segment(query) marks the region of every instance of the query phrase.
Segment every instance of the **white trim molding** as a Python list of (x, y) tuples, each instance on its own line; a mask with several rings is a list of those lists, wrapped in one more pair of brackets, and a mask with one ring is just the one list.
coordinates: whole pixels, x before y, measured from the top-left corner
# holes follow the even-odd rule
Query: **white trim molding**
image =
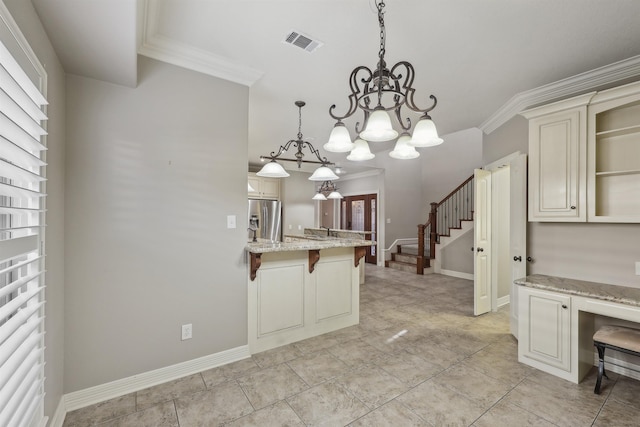
[(64, 422), (66, 415), (67, 410), (66, 409), (65, 397), (66, 396), (62, 395), (59, 401), (58, 405), (54, 414), (49, 423), (48, 427), (63, 427)]
[(467, 273), (455, 271), (451, 270), (439, 269), (439, 271), (434, 271), (437, 273), (448, 276), (453, 277), (470, 280), (474, 280), (474, 275), (471, 273)]
[(141, 43), (138, 53), (147, 57), (168, 63), (247, 86), (253, 85), (264, 73), (248, 66), (230, 61), (226, 58), (216, 55), (204, 50), (171, 39), (158, 33), (157, 28), (158, 15), (159, 11), (158, 0), (145, 0), (144, 7), (144, 26)]
[[(65, 413), (144, 389), (170, 381), (190, 375), (250, 357), (249, 346), (245, 345), (177, 364), (161, 368), (129, 377), (63, 395)], [(56, 411), (56, 419), (58, 419), (58, 411)]]
[(632, 57), (564, 79), (526, 91), (517, 94), (483, 123), (479, 127), (484, 133), (489, 134), (525, 109), (567, 97), (594, 90), (632, 78), (640, 76), (640, 55)]

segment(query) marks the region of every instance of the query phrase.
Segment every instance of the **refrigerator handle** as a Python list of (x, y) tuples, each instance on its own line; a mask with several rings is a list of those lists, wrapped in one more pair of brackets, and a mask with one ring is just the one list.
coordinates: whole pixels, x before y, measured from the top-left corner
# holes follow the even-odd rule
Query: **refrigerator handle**
[(266, 230), (267, 224), (270, 224), (270, 220), (268, 216), (268, 210), (266, 205), (265, 204), (261, 204), (262, 208), (263, 224), (262, 226), (264, 229), (263, 233), (266, 233)]

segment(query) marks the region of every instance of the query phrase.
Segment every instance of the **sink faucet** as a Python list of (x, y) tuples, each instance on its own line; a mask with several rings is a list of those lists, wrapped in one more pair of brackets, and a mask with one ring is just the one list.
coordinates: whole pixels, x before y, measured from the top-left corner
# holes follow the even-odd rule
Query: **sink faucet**
[(331, 236), (330, 235), (330, 229), (331, 228), (322, 226), (319, 228), (327, 229), (327, 237)]
[(255, 228), (250, 228), (252, 227), (248, 228), (248, 231), (252, 231), (253, 233), (252, 243), (253, 242), (257, 242), (257, 238), (256, 235), (257, 229)]

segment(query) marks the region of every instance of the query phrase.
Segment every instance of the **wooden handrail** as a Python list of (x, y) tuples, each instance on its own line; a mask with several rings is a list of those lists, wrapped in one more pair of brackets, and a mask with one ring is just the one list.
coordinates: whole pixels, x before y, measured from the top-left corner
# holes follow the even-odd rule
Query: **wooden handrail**
[(474, 179), (474, 175), (472, 175), (459, 185), (439, 202), (430, 202), (431, 208), (427, 222), (423, 224), (418, 224), (418, 249), (417, 270), (418, 274), (423, 274), (424, 258), (424, 240), (427, 227), (429, 227), (430, 231), (429, 235), (430, 239), (429, 255), (430, 259), (435, 259), (435, 246), (438, 240), (437, 213), (439, 208), (462, 189), (471, 181)]
[(475, 175), (472, 175), (468, 178), (438, 203), (437, 202), (438, 207), (444, 203), (462, 188), (471, 181), (473, 180), (474, 176)]

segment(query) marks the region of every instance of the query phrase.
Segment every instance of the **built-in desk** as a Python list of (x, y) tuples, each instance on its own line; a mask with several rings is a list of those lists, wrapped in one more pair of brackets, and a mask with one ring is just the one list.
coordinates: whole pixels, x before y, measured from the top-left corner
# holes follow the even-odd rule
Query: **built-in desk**
[[(640, 289), (543, 275), (531, 275), (514, 282), (521, 286), (518, 297), (518, 358), (520, 362), (573, 382), (578, 384), (595, 364), (593, 340), (595, 320), (598, 315), (635, 323), (640, 329)], [(606, 369), (637, 378), (633, 365), (628, 368), (608, 364)]]

